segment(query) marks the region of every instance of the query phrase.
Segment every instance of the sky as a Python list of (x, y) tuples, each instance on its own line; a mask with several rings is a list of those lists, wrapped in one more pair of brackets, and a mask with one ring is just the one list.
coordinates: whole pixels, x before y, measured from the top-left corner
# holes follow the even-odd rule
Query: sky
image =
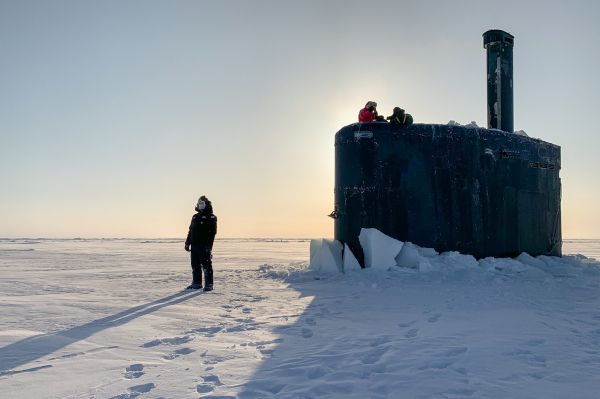
[(504, 29), (515, 36), (514, 65), (515, 129), (562, 146), (562, 221), (564, 238), (600, 238), (600, 137), (594, 117), (600, 110), (600, 23), (600, 1), (287, 1), (111, 1), (50, 1), (0, 0), (0, 237), (184, 237), (198, 196), (205, 194), (213, 203), (221, 237), (332, 237), (333, 220), (325, 216), (333, 210), (334, 162), (334, 133), (343, 126), (356, 121), (358, 111), (368, 99), (378, 101), (380, 112), (388, 116), (395, 105), (406, 109), (418, 123), (476, 122), (480, 126), (487, 125), (485, 59), (481, 33), (489, 29)]

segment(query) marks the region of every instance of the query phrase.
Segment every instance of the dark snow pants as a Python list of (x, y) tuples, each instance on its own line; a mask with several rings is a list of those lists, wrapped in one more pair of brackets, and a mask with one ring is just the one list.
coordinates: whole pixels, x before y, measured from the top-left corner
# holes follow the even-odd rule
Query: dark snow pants
[(192, 245), (191, 252), (191, 263), (193, 278), (193, 283), (202, 285), (202, 271), (204, 272), (205, 286), (213, 286), (212, 254), (210, 247)]

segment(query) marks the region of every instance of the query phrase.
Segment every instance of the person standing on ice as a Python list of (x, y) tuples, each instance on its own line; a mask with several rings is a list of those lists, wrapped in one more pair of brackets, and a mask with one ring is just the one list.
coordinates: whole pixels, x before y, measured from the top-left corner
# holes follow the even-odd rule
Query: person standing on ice
[(363, 109), (360, 110), (358, 117), (359, 122), (385, 121), (384, 118), (379, 116), (376, 109), (377, 103), (372, 101), (368, 101)]
[(203, 195), (199, 199), (195, 208), (196, 213), (192, 218), (185, 244), (185, 250), (191, 253), (191, 263), (193, 280), (191, 285), (186, 289), (198, 289), (202, 288), (202, 271), (205, 279), (204, 291), (212, 291), (213, 287), (212, 249), (217, 229), (217, 218), (213, 213), (212, 203)]

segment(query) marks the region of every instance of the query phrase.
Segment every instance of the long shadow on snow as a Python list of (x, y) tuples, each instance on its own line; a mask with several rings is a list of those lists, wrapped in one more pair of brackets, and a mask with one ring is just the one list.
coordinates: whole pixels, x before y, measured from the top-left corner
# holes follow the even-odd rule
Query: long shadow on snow
[[(336, 285), (336, 292), (330, 292), (326, 288), (331, 283), (326, 280), (287, 281), (288, 286), (298, 292), (301, 296), (314, 298), (294, 323), (275, 327), (274, 332), (278, 337), (265, 348), (260, 350), (264, 357), (260, 365), (246, 382), (238, 386), (236, 396), (222, 396), (217, 392), (201, 397), (205, 399), (309, 399), (335, 397), (353, 397), (353, 386), (347, 380), (352, 377), (356, 380), (365, 381), (373, 371), (386, 348), (377, 347), (386, 345), (387, 341), (371, 336), (368, 329), (339, 329), (339, 323), (351, 327), (353, 322), (340, 323), (340, 318), (345, 318), (343, 310), (336, 308), (342, 301), (347, 306), (360, 305), (360, 297), (351, 286), (332, 281), (331, 284)], [(353, 347), (357, 357), (356, 361), (364, 366), (358, 375), (351, 376), (345, 369), (350, 365), (340, 363), (347, 361), (346, 351), (350, 342), (362, 342), (364, 348)], [(386, 397), (375, 394), (371, 398)]]
[(167, 306), (178, 304), (188, 300), (200, 294), (198, 291), (182, 291), (156, 300), (152, 302), (136, 306), (113, 315), (62, 331), (30, 337), (24, 339), (0, 348), (0, 376), (16, 374), (12, 369), (20, 366), (50, 354), (68, 345), (84, 339), (105, 329), (119, 326), (139, 317), (146, 315)]
[[(555, 315), (567, 312), (576, 302), (580, 315), (589, 305), (589, 318), (582, 317), (585, 328), (591, 332), (587, 346), (596, 347), (600, 333), (600, 316), (594, 307), (600, 275), (595, 269), (575, 271), (557, 265), (548, 268), (543, 276), (537, 268), (528, 276), (520, 271), (489, 272), (474, 270), (474, 274), (464, 275), (459, 270), (453, 275), (456, 281), (424, 276), (399, 275), (391, 280), (362, 271), (358, 281), (346, 274), (347, 279), (297, 280), (287, 281), (287, 285), (303, 297), (313, 298), (294, 323), (273, 328), (277, 339), (257, 347), (264, 359), (247, 381), (235, 387), (236, 396), (207, 395), (201, 399), (243, 399), (406, 398), (513, 397), (532, 384), (528, 376), (535, 379), (540, 393), (554, 388), (557, 383), (545, 377), (557, 374), (556, 370), (543, 372), (547, 366), (541, 343), (548, 337), (572, 336), (574, 342), (584, 341), (580, 331), (573, 333), (571, 317), (565, 327), (549, 325), (554, 330), (550, 334), (542, 321), (556, 321)], [(575, 273), (585, 273), (581, 284), (567, 285), (560, 295), (565, 308), (559, 308), (554, 287), (558, 288)], [(596, 354), (588, 352), (582, 343), (581, 352), (591, 356), (588, 364), (598, 364)], [(476, 376), (477, 384), (469, 384), (469, 372)], [(491, 330), (504, 324), (509, 325), (496, 334)], [(489, 326), (485, 324), (497, 318), (505, 321)], [(594, 372), (587, 372), (587, 382), (592, 384)], [(518, 364), (527, 364), (521, 378)], [(556, 284), (548, 282), (547, 278), (557, 278)], [(579, 363), (577, 356), (572, 356), (570, 361)], [(527, 374), (533, 366), (536, 374)], [(567, 353), (560, 353), (560, 359), (567, 357)], [(378, 311), (368, 312), (369, 306)]]
[[(416, 293), (400, 283), (405, 277), (393, 282), (376, 273), (364, 272), (315, 280), (308, 276), (288, 280), (286, 284), (303, 298), (310, 297), (311, 301), (297, 316), (293, 324), (286, 323), (284, 314), (274, 328), (275, 339), (256, 347), (264, 359), (248, 380), (239, 385), (226, 387), (235, 389), (235, 396), (225, 396), (217, 388), (213, 394), (205, 395), (201, 399), (317, 399), (336, 398), (359, 399), (468, 397), (475, 391), (466, 384), (460, 368), (453, 366), (468, 349), (463, 336), (444, 333), (443, 318), (446, 290), (439, 290), (439, 283), (434, 280), (420, 284), (423, 289), (428, 289), (427, 302), (420, 298), (410, 299)], [(415, 375), (422, 381), (430, 378), (438, 382), (427, 387), (419, 386), (415, 381)]]

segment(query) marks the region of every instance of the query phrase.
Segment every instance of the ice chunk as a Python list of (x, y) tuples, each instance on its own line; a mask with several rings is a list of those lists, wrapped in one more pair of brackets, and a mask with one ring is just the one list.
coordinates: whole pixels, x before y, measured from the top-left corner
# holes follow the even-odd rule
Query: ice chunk
[(320, 254), (321, 248), (323, 244), (323, 239), (312, 239), (310, 242), (310, 255), (309, 268), (313, 270), (318, 270), (320, 266), (319, 260), (320, 258)]
[(322, 274), (335, 274), (342, 271), (342, 255), (343, 245), (337, 240), (317, 239), (315, 240), (311, 240), (310, 249), (310, 268)]
[(431, 248), (424, 247), (420, 247), (417, 245), (415, 245), (420, 255), (424, 257), (434, 257), (438, 255), (439, 254), (435, 249)]
[(426, 273), (439, 270), (443, 263), (437, 256), (439, 253), (432, 248), (423, 248), (410, 242), (405, 242), (400, 252), (396, 258), (397, 265), (401, 267), (407, 267), (417, 269), (421, 272), (425, 272)]
[(328, 250), (323, 252), (324, 257), (322, 261), (322, 271), (326, 272), (337, 273), (342, 272), (343, 268), (342, 257), (343, 249), (343, 245), (339, 241), (335, 240), (324, 240), (324, 246), (322, 246)]
[(479, 128), (479, 127), (475, 121), (472, 121), (468, 124), (464, 125), (464, 127), (469, 128)]
[(396, 258), (403, 246), (403, 242), (400, 241), (386, 235), (374, 228), (362, 228), (359, 237), (359, 241), (363, 249), (365, 260), (365, 267), (386, 270), (396, 265)]
[(344, 244), (343, 261), (343, 269), (344, 273), (352, 272), (361, 270), (361, 267), (358, 261), (350, 249), (347, 244)]
[(419, 252), (418, 247), (414, 244), (410, 242), (405, 242), (400, 252), (396, 258), (396, 262), (398, 266), (404, 267), (415, 268), (419, 268), (419, 262), (421, 262), (422, 258), (421, 254)]
[(520, 135), (527, 137), (528, 137), (528, 134), (523, 130), (518, 130), (514, 132), (515, 134)]

